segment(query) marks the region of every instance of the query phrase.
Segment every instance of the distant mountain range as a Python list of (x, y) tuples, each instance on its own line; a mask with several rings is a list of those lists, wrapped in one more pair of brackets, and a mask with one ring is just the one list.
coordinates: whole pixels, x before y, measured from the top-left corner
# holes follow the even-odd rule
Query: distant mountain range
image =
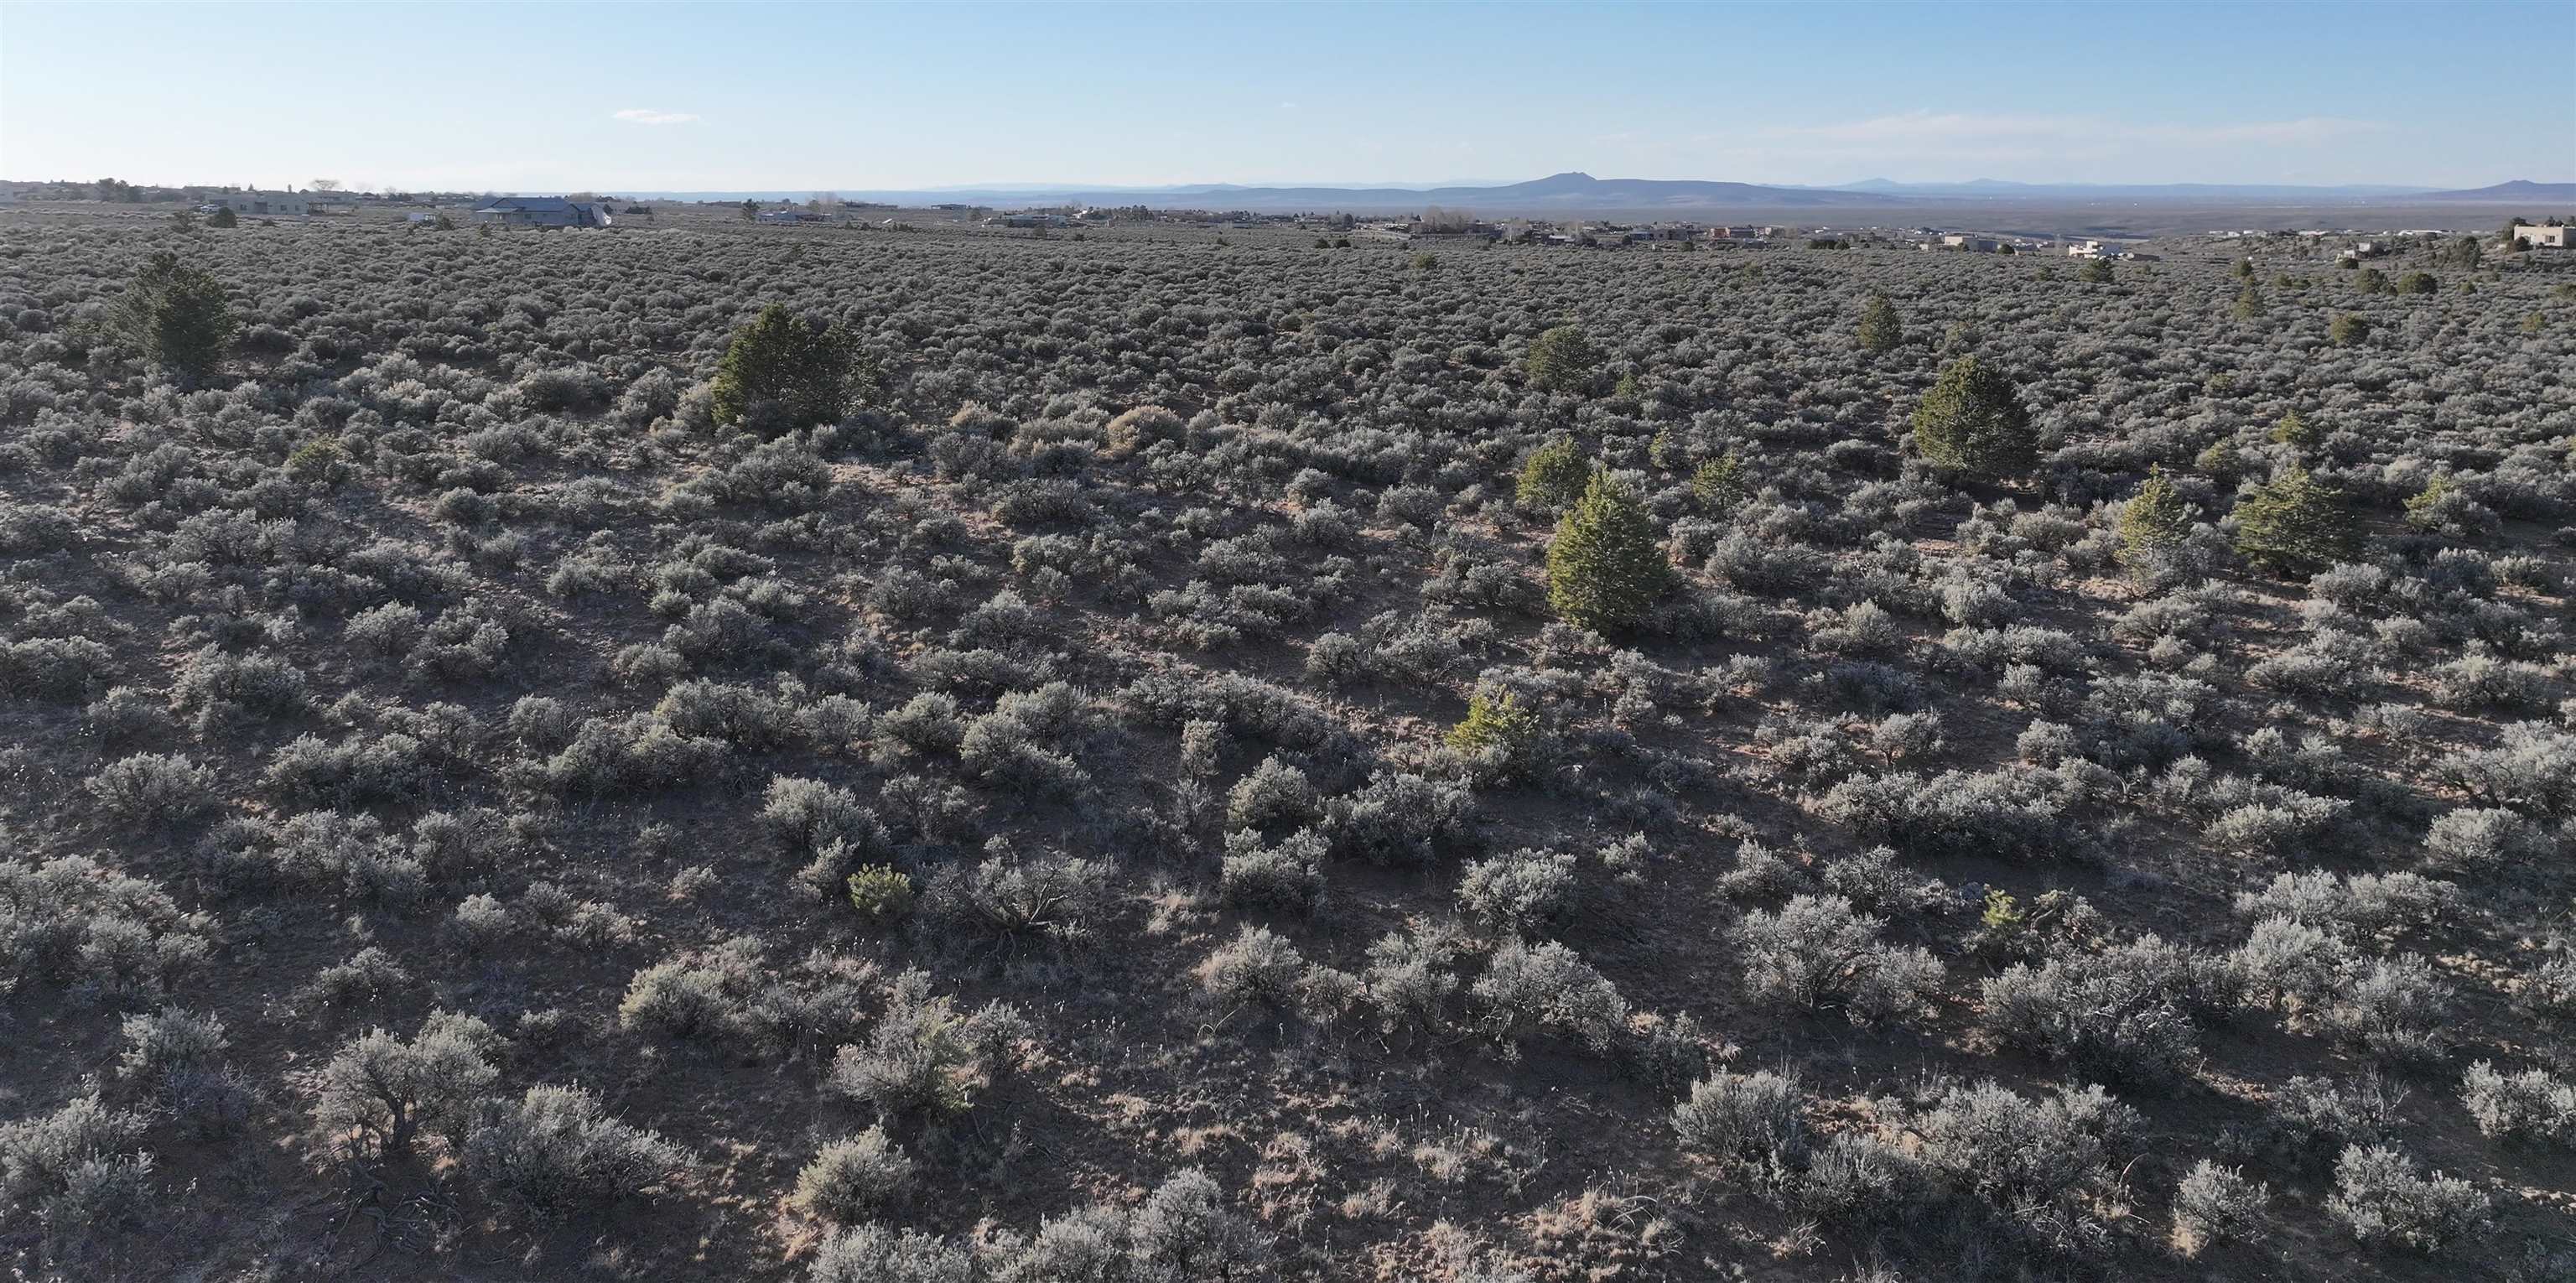
[(1903, 196), (1929, 196), (2013, 199), (2287, 199), (2310, 200), (2355, 199), (2420, 195), (2436, 190), (2424, 186), (2368, 185), (2309, 186), (2266, 184), (2038, 184), (1986, 179), (1955, 183), (1902, 183), (1884, 179), (1869, 179), (1831, 189)]
[[(1578, 171), (1519, 183), (1430, 187), (1376, 186), (1247, 186), (1220, 184), (1150, 187), (997, 184), (929, 190), (834, 189), (845, 198), (918, 205), (962, 201), (998, 207), (1079, 204), (1284, 211), (1341, 210), (1357, 213), (1414, 212), (1431, 205), (1495, 214), (1649, 213), (1724, 210), (1896, 208), (1917, 204), (2050, 204), (2149, 203), (2340, 205), (2407, 203), (2485, 203), (2533, 205), (2576, 202), (2576, 183), (2541, 183), (2519, 180), (2463, 191), (2388, 184), (2325, 186), (2242, 184), (2033, 184), (1984, 179), (1958, 183), (1904, 183), (1879, 178), (1833, 187), (1804, 187), (1701, 180), (1601, 179)], [(808, 192), (646, 192), (631, 193), (636, 197), (685, 200), (802, 199)]]
[(2544, 183), (2516, 180), (2476, 189), (2447, 190), (2415, 185), (2359, 184), (2325, 186), (2262, 184), (2036, 184), (1987, 179), (1956, 183), (1902, 183), (1884, 179), (1870, 179), (1829, 189), (1904, 197), (1967, 197), (1988, 199), (2101, 200), (2243, 200), (2311, 203), (2353, 201), (2576, 201), (2576, 183)]
[(1169, 196), (1221, 197), (1230, 202), (1286, 203), (1303, 207), (1394, 204), (1409, 208), (1422, 205), (1481, 210), (1541, 212), (1602, 209), (1804, 207), (1884, 204), (1874, 193), (1694, 180), (1600, 179), (1581, 172), (1566, 172), (1531, 181), (1493, 186), (1454, 186), (1430, 188), (1224, 187), (1174, 190)]
[(2563, 202), (2576, 201), (2576, 183), (2542, 183), (2525, 180), (2514, 180), (2481, 188), (2431, 192), (2419, 199), (2442, 201), (2514, 203), (2521, 202)]
[[(834, 189), (845, 198), (913, 204), (963, 201), (999, 207), (1069, 203), (1256, 210), (1345, 210), (1355, 212), (1417, 211), (1431, 205), (1495, 213), (1561, 213), (1620, 210), (1859, 206), (1885, 206), (1888, 198), (1874, 193), (1820, 188), (1795, 188), (1719, 181), (1599, 179), (1577, 171), (1521, 183), (1430, 187), (1257, 186), (1210, 184), (1142, 188), (1116, 187), (979, 185), (972, 187), (905, 191)], [(640, 192), (636, 196), (691, 200), (802, 197), (807, 193), (718, 193)]]

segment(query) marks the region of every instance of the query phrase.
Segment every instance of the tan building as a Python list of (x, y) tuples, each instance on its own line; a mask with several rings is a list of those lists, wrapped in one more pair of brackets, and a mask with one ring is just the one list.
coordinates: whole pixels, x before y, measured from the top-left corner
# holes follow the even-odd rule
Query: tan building
[(2539, 225), (2525, 224), (2518, 221), (2513, 224), (2513, 236), (2525, 242), (2534, 249), (2547, 248), (2564, 249), (2570, 246), (2570, 227), (2563, 225)]

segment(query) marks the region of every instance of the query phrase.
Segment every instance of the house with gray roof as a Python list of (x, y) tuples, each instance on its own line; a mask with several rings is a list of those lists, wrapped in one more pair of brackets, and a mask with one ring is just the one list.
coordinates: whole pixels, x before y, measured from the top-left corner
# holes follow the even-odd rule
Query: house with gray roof
[(611, 225), (611, 215), (603, 202), (574, 202), (561, 197), (529, 197), (509, 196), (489, 198), (479, 203), (471, 212), (471, 219), (478, 224), (512, 227), (552, 228), (583, 227), (605, 228)]

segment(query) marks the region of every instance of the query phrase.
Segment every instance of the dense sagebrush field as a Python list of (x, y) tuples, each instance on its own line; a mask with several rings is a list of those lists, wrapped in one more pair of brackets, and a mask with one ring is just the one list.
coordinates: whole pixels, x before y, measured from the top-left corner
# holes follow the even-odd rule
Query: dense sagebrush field
[[(2567, 632), (2576, 484), (2576, 262), (2375, 263), (2437, 276), (2432, 293), (2380, 292), (2288, 241), (2252, 247), (2255, 309), (2228, 248), (2179, 242), (2094, 284), (2063, 259), (1861, 250), (1612, 251), (1315, 246), (1311, 235), (1123, 229), (1078, 238), (721, 226), (499, 236), (335, 224), (225, 229), (23, 211), (0, 237), (0, 1246), (22, 1275), (86, 1279), (744, 1279), (908, 1283), (1245, 1280), (2570, 1278), (2576, 1256), (2576, 651)], [(1543, 565), (1559, 512), (1518, 476), (1551, 442), (1626, 484), (1674, 569), (1648, 620), (1605, 638), (1556, 618)], [(735, 329), (772, 302), (855, 329), (882, 387), (839, 425), (771, 434), (717, 428), (706, 384)], [(223, 366), (192, 389), (108, 338), (119, 293), (163, 249), (219, 278), (241, 329)], [(2011, 376), (2040, 436), (2035, 463), (1984, 481), (1932, 470), (1906, 425), (1946, 364), (1967, 354)], [(2302, 466), (2361, 523), (2342, 563), (2270, 570), (2238, 556), (2235, 502)], [(2122, 512), (2155, 465), (2193, 521), (2152, 555), (2124, 556)], [(1531, 379), (1532, 341), (1572, 322), (1598, 352), (1573, 378)], [(1855, 331), (1873, 290), (1894, 302), (1904, 340), (1874, 355)]]

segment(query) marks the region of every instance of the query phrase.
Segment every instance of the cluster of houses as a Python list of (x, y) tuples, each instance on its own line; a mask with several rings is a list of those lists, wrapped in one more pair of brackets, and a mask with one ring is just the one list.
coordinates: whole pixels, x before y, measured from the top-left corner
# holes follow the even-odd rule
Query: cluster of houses
[[(2400, 247), (2395, 242), (2411, 240), (2435, 240), (2458, 235), (2477, 235), (2441, 229), (2421, 228), (2368, 233), (2356, 228), (2336, 229), (2271, 229), (2212, 230), (2206, 234), (2211, 240), (2245, 240), (2287, 238), (2315, 241), (2341, 237), (2357, 237), (2337, 253), (2343, 259), (2365, 259), (2393, 253)], [(2517, 241), (2527, 249), (2563, 249), (2571, 247), (2570, 228), (2563, 219), (2551, 219), (2537, 225), (2516, 220), (2511, 223), (2499, 247), (2508, 248)]]
[(1943, 232), (1933, 229), (1917, 229), (1924, 237), (1915, 243), (1923, 251), (1993, 254), (2063, 252), (2066, 256), (2088, 259), (2128, 259), (2136, 261), (2156, 261), (2157, 256), (2142, 252), (2134, 246), (2096, 239), (2061, 240), (2028, 236), (2009, 236)]
[(1026, 212), (997, 215), (984, 220), (985, 225), (1012, 228), (1070, 228), (1093, 211), (1085, 210), (1073, 215), (1057, 212)]
[[(470, 210), (470, 220), (478, 225), (518, 228), (607, 228), (613, 223), (609, 202), (555, 197), (502, 196), (481, 198)], [(332, 194), (246, 189), (208, 195), (196, 210), (206, 215), (226, 210), (241, 218), (305, 218), (327, 214), (354, 214), (357, 201)], [(439, 214), (414, 212), (406, 216), (409, 223), (434, 223)]]
[(2122, 259), (2141, 262), (2159, 261), (2160, 255), (2144, 252), (2134, 245), (2126, 245), (2094, 239), (2078, 239), (2067, 244), (2065, 251), (2069, 257), (2088, 259)]
[(1372, 224), (1362, 230), (1381, 238), (1401, 241), (1478, 239), (1513, 244), (1572, 246), (1641, 245), (1717, 242), (1745, 245), (1767, 245), (1784, 230), (1775, 226), (1749, 225), (1704, 226), (1691, 221), (1662, 221), (1639, 224), (1611, 222), (1557, 222), (1541, 220), (1510, 219), (1499, 221), (1414, 220)]
[[(2214, 240), (2246, 240), (2276, 238), (2295, 238), (2314, 240), (2348, 236), (2360, 238), (2341, 251), (2343, 257), (2370, 257), (2394, 251), (2393, 241), (2438, 239), (2463, 234), (2443, 229), (2417, 228), (2369, 234), (2355, 227), (2338, 230), (2314, 229), (2265, 229), (2212, 230), (2205, 235)], [(2551, 219), (2541, 224), (2513, 221), (2506, 236), (2534, 249), (2571, 247), (2570, 228), (2560, 219)]]
[(2009, 243), (2017, 252), (2025, 246), (1996, 238), (1965, 234), (1943, 233), (1935, 238), (1919, 242), (1917, 247), (1923, 250), (1974, 253), (2001, 253)]
[[(1768, 246), (1789, 230), (1775, 225), (1705, 225), (1687, 220), (1638, 223), (1479, 218), (1460, 211), (1427, 210), (1420, 218), (1361, 220), (1345, 213), (1265, 213), (1184, 209), (1149, 210), (1139, 206), (1114, 209), (1072, 207), (995, 212), (975, 220), (985, 227), (1039, 229), (1097, 226), (1115, 220), (1236, 229), (1303, 230), (1406, 243), (1481, 241), (1548, 246), (1597, 246), (1708, 243)], [(944, 212), (977, 212), (971, 206), (942, 206)]]

